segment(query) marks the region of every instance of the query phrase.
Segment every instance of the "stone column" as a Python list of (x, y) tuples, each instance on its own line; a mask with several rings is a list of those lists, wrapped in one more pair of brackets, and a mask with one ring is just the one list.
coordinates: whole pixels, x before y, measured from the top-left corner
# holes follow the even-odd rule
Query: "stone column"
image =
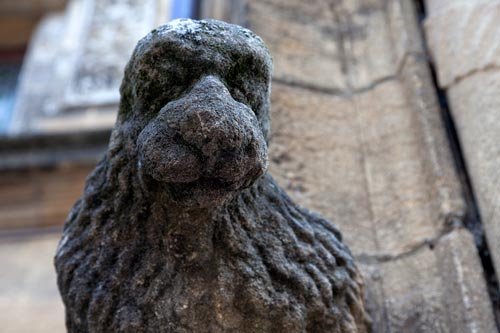
[(439, 86), (446, 91), (474, 190), (479, 206), (488, 244), (490, 249), (497, 275), (500, 271), (500, 193), (498, 188), (500, 183), (500, 30), (500, 1), (459, 1), (427, 0), (428, 16), (425, 23), (425, 29), (431, 54), (436, 67)]

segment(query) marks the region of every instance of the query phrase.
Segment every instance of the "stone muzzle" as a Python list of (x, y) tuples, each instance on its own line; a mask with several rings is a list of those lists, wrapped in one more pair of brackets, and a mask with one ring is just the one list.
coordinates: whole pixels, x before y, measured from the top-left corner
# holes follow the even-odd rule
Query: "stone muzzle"
[(143, 129), (138, 138), (139, 168), (157, 181), (168, 183), (183, 183), (202, 182), (205, 187), (215, 186), (233, 191), (249, 186), (265, 172), (268, 163), (267, 154), (267, 146), (257, 118), (250, 107), (233, 99), (230, 92), (218, 77), (209, 75), (203, 77), (182, 97), (165, 105), (154, 119)]

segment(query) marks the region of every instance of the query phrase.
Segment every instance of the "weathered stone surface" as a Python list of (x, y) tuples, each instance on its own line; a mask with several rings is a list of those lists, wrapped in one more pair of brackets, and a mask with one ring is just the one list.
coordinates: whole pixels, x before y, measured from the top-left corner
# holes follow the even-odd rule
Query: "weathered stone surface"
[(349, 100), (331, 95), (274, 83), (272, 97), (273, 112), (270, 153), (271, 161), (270, 170), (280, 184), (297, 200), (304, 206), (319, 211), (336, 224), (341, 226), (346, 242), (353, 247), (354, 254), (377, 252), (377, 241), (374, 233), (365, 178), (359, 175), (364, 175), (363, 158), (358, 135), (357, 116)]
[(436, 213), (435, 217), (447, 225), (462, 220), (466, 210), (461, 184), (458, 180), (451, 154), (449, 142), (444, 129), (442, 117), (436, 97), (436, 92), (431, 87), (432, 78), (427, 63), (421, 58), (409, 57), (401, 71), (400, 79), (408, 107), (415, 113), (414, 124), (420, 129), (415, 131), (416, 137), (418, 137), (422, 144), (419, 151), (422, 156), (422, 170), (425, 174), (425, 181), (433, 199), (430, 207)]
[(296, 205), (265, 171), (267, 167), (267, 148), (269, 125), (269, 98), (272, 63), (270, 56), (261, 39), (246, 29), (218, 21), (176, 20), (151, 32), (139, 42), (125, 71), (120, 109), (108, 151), (87, 181), (85, 192), (69, 215), (55, 259), (59, 287), (66, 309), (68, 331), (183, 332), (369, 332), (363, 301), (363, 286), (349, 250), (341, 241), (340, 232), (326, 220)]
[[(287, 188), (294, 199), (321, 212), (346, 231), (346, 241), (362, 263), (362, 270), (369, 285), (367, 297), (375, 332), (493, 332), (494, 328), (491, 308), (473, 240), (465, 230), (449, 232), (449, 223), (460, 223), (466, 208), (455, 172), (427, 65), (423, 56), (413, 7), (411, 1), (359, 1), (366, 6), (386, 11), (384, 20), (368, 20), (366, 30), (371, 32), (351, 41), (349, 36), (342, 43), (353, 46), (345, 48), (345, 59), (356, 59), (348, 62), (342, 78), (335, 76), (331, 62), (339, 62), (338, 57), (326, 56), (321, 59), (303, 58), (277, 70), (277, 78), (282, 84), (273, 86), (273, 130), (271, 153), (271, 169), (280, 184)], [(250, 26), (264, 32), (263, 37), (278, 54), (274, 57), (290, 57), (282, 43), (290, 38), (301, 39), (299, 34), (288, 35), (285, 25), (271, 24), (273, 7), (287, 13), (288, 20), (299, 22), (306, 16), (311, 31), (325, 29), (322, 24), (329, 25), (330, 32), (340, 28), (339, 22), (322, 20), (323, 11), (311, 12), (311, 8), (294, 3), (289, 5), (276, 1), (253, 1), (250, 5)], [(293, 76), (308, 65), (325, 69), (312, 75), (308, 71), (298, 78)], [(330, 84), (314, 85), (314, 75), (318, 75)], [(340, 7), (349, 8), (354, 2), (335, 2)], [(384, 63), (387, 68), (382, 76), (378, 63)], [(317, 38), (313, 47), (321, 47), (321, 39)], [(311, 161), (305, 165), (299, 156), (304, 156)], [(369, 45), (385, 45), (378, 50)], [(258, 15), (252, 16), (252, 6)], [(356, 48), (355, 43), (367, 45)], [(434, 243), (434, 250), (427, 247)], [(352, 82), (343, 85), (338, 82)]]
[[(336, 19), (329, 3), (322, 1), (309, 1), (306, 7), (299, 1), (250, 1), (248, 5), (248, 20), (251, 28), (265, 40), (274, 58), (275, 67), (274, 72), (274, 78), (285, 82), (294, 82), (344, 91), (347, 87), (347, 83), (343, 74), (342, 53), (341, 46), (338, 42), (338, 31), (328, 30)], [(295, 15), (300, 12), (300, 16)]]
[[(481, 268), (471, 236), (464, 230), (453, 232), (451, 236), (440, 236), (447, 231), (446, 224), (462, 216), (464, 209), (459, 187), (452, 167), (447, 156), (443, 156), (446, 145), (434, 146), (442, 141), (440, 122), (433, 95), (419, 105), (411, 99), (426, 96), (426, 91), (418, 92), (422, 79), (430, 79), (415, 72), (422, 62), (406, 67), (402, 81), (387, 82), (368, 92), (355, 96), (352, 100), (282, 85), (274, 85), (272, 102), (274, 115), (271, 157), (271, 169), (279, 181), (298, 202), (321, 212), (345, 230), (345, 238), (356, 256), (365, 263), (362, 270), (368, 282), (368, 297), (375, 332), (491, 332), (494, 322)], [(427, 244), (435, 243), (436, 250), (429, 249)], [(299, 156), (311, 161), (306, 165)], [(410, 71), (421, 78), (411, 78)]]
[(457, 229), (442, 237), (433, 245), (420, 247), (410, 254), (379, 263), (369, 262), (360, 265), (366, 279), (369, 298), (373, 303), (368, 304), (373, 309), (374, 332), (448, 332), (452, 333), (493, 332), (497, 331), (482, 274), (482, 270), (472, 237), (469, 232), (463, 229)]
[(431, 54), (436, 65), (439, 83), (441, 87), (446, 88), (470, 74), (476, 72), (500, 67), (500, 27), (498, 23), (500, 19), (500, 1), (447, 1), (427, 0), (428, 16), (425, 21), (426, 36)]
[(477, 252), (472, 234), (464, 229), (459, 229), (443, 237), (434, 247), (437, 259), (436, 265), (439, 269), (442, 283), (442, 304), (447, 313), (449, 332), (497, 332), (490, 301), (485, 286), (482, 267)]
[(489, 246), (497, 273), (500, 273), (500, 227), (498, 213), (498, 191), (500, 163), (498, 144), (500, 129), (500, 120), (498, 111), (500, 104), (498, 93), (500, 86), (500, 49), (499, 45), (500, 27), (498, 23), (500, 16), (500, 1), (463, 1), (450, 3), (442, 1), (428, 0), (427, 5), (430, 17), (426, 21), (426, 34), (440, 80), (440, 85), (446, 89), (450, 106), (478, 203)]
[(498, 143), (500, 139), (500, 97), (498, 93), (500, 86), (500, 71), (486, 71), (473, 74), (462, 80), (448, 89), (449, 102), (454, 118), (456, 127), (459, 134), (468, 169), (479, 206), (482, 220), (488, 242), (497, 273), (500, 273), (500, 207), (499, 203), (500, 165), (500, 149)]
[(413, 8), (408, 1), (364, 1), (360, 0), (348, 1), (309, 1), (305, 7), (302, 1), (277, 1), (252, 1), (248, 3), (248, 16), (250, 27), (263, 37), (275, 58), (275, 79), (283, 82), (296, 83), (331, 90), (335, 92), (348, 94), (353, 90), (365, 89), (374, 83), (393, 77), (398, 71), (409, 54), (421, 52), (421, 45), (416, 24), (412, 19)]
[[(422, 151), (427, 145), (423, 131), (418, 114), (408, 99), (404, 86), (396, 80), (379, 85), (370, 91), (348, 99), (298, 88), (275, 85), (273, 90), (274, 132), (272, 138), (275, 148), (271, 148), (271, 167), (279, 182), (291, 192), (292, 196), (304, 205), (318, 210), (337, 223), (346, 231), (346, 240), (353, 248), (354, 254), (399, 255), (428, 240), (436, 237), (443, 231), (445, 219), (453, 213), (459, 215), (463, 213), (463, 204), (456, 185), (454, 189), (447, 186), (453, 181), (454, 173), (451, 165), (436, 165), (437, 171), (430, 169), (425, 154), (437, 153), (429, 149)], [(449, 211), (449, 207), (439, 206), (439, 192), (433, 185), (438, 183), (443, 191), (454, 191), (454, 197), (448, 199), (448, 203), (454, 211)]]
[(32, 236), (7, 234), (3, 232), (0, 236), (0, 265), (2, 269), (0, 274), (2, 283), (0, 285), (0, 320), (3, 332), (16, 333), (54, 333), (65, 332), (64, 323), (64, 308), (57, 291), (55, 273), (52, 267), (53, 255), (60, 233)]

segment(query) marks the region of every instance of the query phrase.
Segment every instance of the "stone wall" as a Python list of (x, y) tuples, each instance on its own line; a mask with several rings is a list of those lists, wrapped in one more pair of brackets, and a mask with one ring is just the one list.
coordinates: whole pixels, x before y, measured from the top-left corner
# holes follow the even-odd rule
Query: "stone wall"
[(363, 269), (368, 289), (368, 298), (376, 332), (492, 332), (496, 330), (481, 267), (472, 236), (461, 224), (466, 207), (451, 157), (415, 15), (412, 1), (309, 1), (248, 1), (248, 18), (250, 28), (263, 37), (274, 57), (275, 67), (272, 101), (272, 173), (294, 198), (305, 206), (320, 212), (339, 225)]
[(477, 199), (486, 236), (497, 274), (500, 274), (500, 211), (498, 185), (500, 181), (500, 158), (498, 141), (500, 137), (500, 98), (498, 93), (500, 88), (500, 49), (499, 45), (500, 27), (500, 1), (455, 1), (451, 2), (435, 0), (427, 0), (428, 14), (425, 24), (427, 40), (437, 72), (440, 87), (446, 92), (461, 144), (475, 194)]

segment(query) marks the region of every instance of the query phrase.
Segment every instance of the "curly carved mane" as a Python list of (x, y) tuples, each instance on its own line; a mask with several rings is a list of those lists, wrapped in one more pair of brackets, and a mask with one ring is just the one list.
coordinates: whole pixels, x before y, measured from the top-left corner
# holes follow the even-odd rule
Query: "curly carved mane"
[[(201, 295), (200, 303), (219, 310), (226, 316), (230, 316), (235, 328), (240, 326), (255, 327), (254, 331), (291, 332), (312, 332), (310, 328), (300, 326), (307, 321), (319, 333), (317, 322), (322, 323), (321, 332), (348, 332), (363, 331), (365, 324), (360, 275), (353, 263), (350, 252), (341, 241), (340, 232), (327, 221), (293, 203), (267, 174), (213, 216), (211, 224), (207, 222), (203, 236), (210, 235), (211, 239), (186, 239), (171, 230), (180, 227), (173, 221), (164, 220), (161, 224), (148, 222), (166, 214), (137, 189), (136, 173), (122, 150), (108, 153), (89, 178), (83, 197), (75, 205), (68, 219), (56, 260), (58, 271), (66, 272), (59, 275), (59, 285), (66, 297), (64, 302), (89, 319), (68, 330), (106, 332), (112, 327), (120, 330), (160, 332), (233, 331), (231, 327), (221, 327), (215, 312), (213, 318), (196, 318), (197, 314), (183, 308), (183, 302), (192, 297), (186, 294), (210, 288), (209, 295)], [(217, 279), (217, 286), (211, 281), (199, 280), (192, 274), (200, 269), (210, 271)], [(175, 315), (185, 327), (170, 327), (169, 315)], [(174, 314), (158, 313), (167, 304), (178, 312)], [(197, 253), (200, 262), (187, 262), (188, 253)], [(196, 285), (193, 289), (180, 290), (177, 282)], [(125, 290), (134, 297), (119, 298)], [(81, 293), (82, 288), (94, 292)], [(76, 324), (79, 320), (67, 320)]]

